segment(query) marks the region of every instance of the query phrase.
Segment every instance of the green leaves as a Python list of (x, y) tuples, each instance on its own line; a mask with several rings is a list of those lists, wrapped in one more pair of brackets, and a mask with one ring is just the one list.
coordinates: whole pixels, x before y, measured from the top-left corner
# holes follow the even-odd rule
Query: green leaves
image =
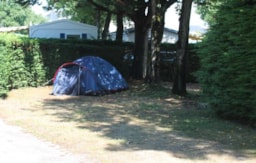
[(234, 120), (249, 124), (255, 125), (256, 119), (256, 96), (255, 92), (256, 84), (256, 62), (255, 58), (256, 52), (255, 48), (256, 44), (256, 38), (254, 37), (256, 34), (255, 24), (256, 6), (249, 6), (244, 2), (237, 0), (227, 0), (218, 7), (218, 11), (214, 16), (216, 19), (215, 25), (211, 24), (210, 31), (208, 32), (206, 37), (200, 45), (198, 52), (201, 60), (201, 68), (198, 74), (199, 80), (202, 85), (203, 90), (208, 99), (208, 101), (217, 114), (225, 118)]
[(24, 38), (20, 38), (12, 34), (1, 34), (0, 37), (0, 77), (1, 75), (0, 84), (0, 97), (9, 90), (12, 89), (29, 86), (38, 86), (45, 81), (45, 72), (38, 44), (36, 41), (31, 40)]
[(25, 8), (20, 5), (15, 3), (10, 3), (0, 1), (0, 26), (7, 27), (18, 26), (22, 26), (29, 25), (29, 23), (40, 23), (45, 21), (45, 19), (43, 17), (32, 12), (31, 8), (27, 7), (28, 8)]

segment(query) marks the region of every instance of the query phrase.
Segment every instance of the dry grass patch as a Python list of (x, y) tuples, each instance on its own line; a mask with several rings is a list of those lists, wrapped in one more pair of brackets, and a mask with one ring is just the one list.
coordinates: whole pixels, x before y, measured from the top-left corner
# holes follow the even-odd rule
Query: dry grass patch
[(189, 85), (190, 95), (186, 98), (174, 96), (170, 93), (170, 85), (166, 84), (162, 87), (151, 87), (141, 84), (134, 85), (127, 91), (99, 97), (87, 96), (74, 97), (66, 96), (54, 96), (50, 95), (52, 87), (29, 88), (14, 90), (9, 93), (7, 99), (1, 101), (0, 108), (1, 109), (0, 116), (9, 123), (21, 126), (27, 131), (37, 136), (66, 148), (75, 153), (86, 153), (102, 162), (198, 162), (255, 162), (256, 148), (256, 131), (250, 128), (229, 122), (220, 120), (213, 116), (209, 110), (205, 109), (198, 109), (197, 101), (199, 94), (199, 88), (194, 85)]

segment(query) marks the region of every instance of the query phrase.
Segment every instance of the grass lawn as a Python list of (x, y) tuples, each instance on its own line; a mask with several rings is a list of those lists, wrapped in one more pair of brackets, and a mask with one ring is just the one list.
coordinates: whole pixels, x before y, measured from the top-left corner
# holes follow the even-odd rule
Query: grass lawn
[(199, 101), (200, 91), (198, 85), (192, 84), (188, 85), (188, 89), (189, 95), (185, 98), (173, 95), (171, 92), (171, 87), (170, 83), (165, 83), (161, 86), (156, 86), (150, 87), (139, 83), (131, 85), (130, 90), (108, 95), (96, 97), (92, 96), (81, 96), (77, 97), (63, 96), (54, 96), (50, 95), (52, 87), (28, 88), (20, 89), (11, 91), (6, 99), (2, 99), (0, 103), (0, 118), (4, 119), (7, 123), (20, 126), (26, 131), (40, 138), (59, 145), (74, 153), (81, 154), (85, 153), (98, 160), (105, 163), (148, 162), (226, 162), (256, 162), (256, 130), (245, 126), (219, 119), (207, 108), (201, 106)]

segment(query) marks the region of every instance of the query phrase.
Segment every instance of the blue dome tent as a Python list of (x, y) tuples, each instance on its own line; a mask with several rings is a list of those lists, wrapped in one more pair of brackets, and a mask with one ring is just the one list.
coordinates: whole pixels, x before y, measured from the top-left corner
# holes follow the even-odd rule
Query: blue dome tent
[(72, 95), (74, 96), (79, 95), (102, 95), (122, 90), (128, 89), (128, 85), (121, 75), (115, 67), (105, 60), (101, 58), (93, 56), (87, 56), (76, 60), (72, 62), (65, 63), (59, 67), (55, 73), (53, 80), (53, 90), (52, 95)]

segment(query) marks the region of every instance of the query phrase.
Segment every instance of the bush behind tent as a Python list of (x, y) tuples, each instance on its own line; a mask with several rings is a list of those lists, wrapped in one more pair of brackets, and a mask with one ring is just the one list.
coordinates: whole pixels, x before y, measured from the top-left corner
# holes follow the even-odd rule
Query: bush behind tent
[[(53, 78), (54, 73), (59, 66), (66, 62), (69, 62), (88, 55), (94, 56), (98, 56), (108, 61), (117, 68), (120, 73), (126, 78), (128, 78), (130, 74), (131, 63), (124, 61), (124, 57), (127, 52), (128, 51), (132, 52), (133, 48), (133, 43), (129, 42), (123, 43), (118, 43), (114, 41), (92, 40), (74, 40), (52, 39), (31, 39), (27, 37), (21, 37), (14, 34), (1, 33), (0, 36), (0, 73), (1, 77), (0, 82), (0, 97), (5, 95), (9, 90), (24, 87), (32, 86), (34, 87), (42, 85)], [(190, 45), (190, 55), (192, 59), (188, 66), (189, 66), (188, 77), (187, 76), (188, 81), (195, 81), (194, 76), (191, 74), (199, 67), (195, 53), (193, 51), (194, 46)], [(161, 73), (162, 80), (168, 81), (172, 81), (172, 74), (173, 64), (166, 63), (162, 64), (161, 68), (162, 75)], [(175, 45), (167, 44), (162, 44), (161, 51), (175, 51)]]

